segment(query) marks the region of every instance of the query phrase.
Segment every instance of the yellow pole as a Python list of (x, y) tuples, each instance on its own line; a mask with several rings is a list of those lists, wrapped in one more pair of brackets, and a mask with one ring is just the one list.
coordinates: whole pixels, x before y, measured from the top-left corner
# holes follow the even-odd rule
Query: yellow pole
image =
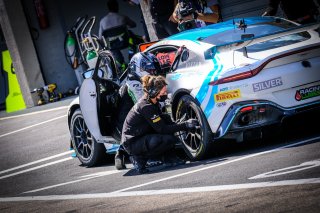
[(8, 73), (8, 81), (9, 93), (6, 99), (6, 112), (12, 112), (20, 110), (27, 108), (26, 107), (17, 78), (12, 65), (12, 61), (8, 50), (2, 52), (2, 56), (3, 66), (4, 71)]

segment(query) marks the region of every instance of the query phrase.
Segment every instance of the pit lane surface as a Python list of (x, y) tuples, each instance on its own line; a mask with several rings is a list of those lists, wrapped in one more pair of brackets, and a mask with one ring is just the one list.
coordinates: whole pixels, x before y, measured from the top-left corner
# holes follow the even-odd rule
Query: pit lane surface
[(51, 109), (41, 109), (30, 114), (29, 110), (25, 110), (25, 114), (14, 117), (0, 116), (0, 186), (0, 212), (48, 211), (52, 212), (85, 211), (131, 212), (150, 211), (166, 212), (170, 211), (193, 212), (257, 211), (264, 212), (292, 211), (297, 212), (318, 212), (320, 208), (319, 200), (320, 196), (320, 135), (319, 130), (303, 136), (278, 138), (274, 137), (266, 141), (260, 141), (244, 144), (237, 144), (226, 142), (222, 151), (206, 160), (188, 163), (183, 166), (171, 168), (153, 167), (151, 174), (137, 175), (131, 169), (131, 164), (127, 170), (119, 171), (115, 170), (111, 159), (99, 167), (89, 168), (82, 167), (77, 159), (71, 157), (72, 153), (69, 149), (69, 134), (67, 124), (66, 107), (60, 104), (68, 105), (69, 100), (56, 105), (52, 104)]

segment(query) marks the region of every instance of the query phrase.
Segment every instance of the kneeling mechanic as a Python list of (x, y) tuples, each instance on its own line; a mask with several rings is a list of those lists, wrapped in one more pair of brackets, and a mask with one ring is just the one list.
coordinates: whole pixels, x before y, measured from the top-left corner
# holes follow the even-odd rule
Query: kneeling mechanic
[(136, 170), (140, 173), (144, 173), (148, 172), (146, 165), (147, 159), (154, 157), (161, 157), (165, 166), (172, 166), (184, 164), (186, 162), (176, 157), (174, 150), (174, 145), (178, 142), (178, 138), (173, 135), (176, 132), (181, 131), (194, 130), (198, 124), (197, 119), (190, 119), (184, 122), (178, 124), (174, 123), (168, 115), (162, 113), (159, 102), (163, 102), (167, 97), (167, 84), (165, 78), (162, 76), (155, 76), (147, 75), (142, 78), (144, 96), (132, 107), (125, 120), (122, 131), (121, 144), (130, 155)]

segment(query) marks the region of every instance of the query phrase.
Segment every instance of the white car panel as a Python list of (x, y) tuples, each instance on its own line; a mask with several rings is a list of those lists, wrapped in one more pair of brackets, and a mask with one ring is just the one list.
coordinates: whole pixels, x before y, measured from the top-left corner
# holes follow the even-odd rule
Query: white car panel
[[(242, 31), (237, 29), (233, 31), (236, 35), (233, 39), (231, 35), (227, 34), (223, 37), (207, 36), (222, 33), (223, 29), (213, 25), (208, 27), (201, 32), (197, 29), (192, 31), (194, 34), (182, 34), (165, 39), (148, 48), (147, 51), (169, 44), (178, 46), (185, 45), (190, 51), (190, 56), (187, 62), (180, 62), (178, 69), (174, 72), (166, 75), (169, 82), (169, 92), (173, 94), (181, 89), (185, 89), (189, 90), (191, 95), (198, 101), (207, 119), (213, 133), (217, 132), (227, 112), (232, 105), (243, 102), (261, 100), (267, 101), (276, 105), (282, 108), (294, 108), (300, 105), (317, 101), (320, 101), (320, 96), (300, 101), (295, 100), (295, 95), (298, 89), (317, 85), (319, 83), (310, 83), (320, 81), (320, 69), (319, 65), (320, 61), (320, 40), (318, 34), (310, 30), (319, 26), (319, 25), (295, 27), (286, 31), (282, 31), (268, 35), (246, 40), (243, 42), (224, 44), (223, 42), (229, 39), (231, 41), (241, 40)], [(212, 86), (207, 83), (242, 73), (252, 71), (261, 67), (262, 70), (255, 76), (241, 80), (231, 82)], [(246, 47), (250, 48), (255, 44), (259, 45), (272, 39), (274, 39), (276, 46), (269, 49), (252, 52), (248, 51), (248, 57), (245, 57), (240, 47)], [(205, 52), (209, 49), (215, 47), (215, 44), (209, 44), (217, 39), (220, 39), (222, 43), (218, 43), (219, 47), (215, 53), (213, 58), (205, 59)], [(259, 26), (258, 22), (264, 18), (252, 18), (252, 26)], [(311, 67), (304, 67), (301, 62), (306, 60), (311, 64)], [(282, 38), (286, 38), (289, 45), (282, 45)], [(195, 40), (197, 34), (201, 39), (202, 33), (205, 42), (200, 39)], [(296, 34), (304, 32), (309, 29), (309, 34)], [(191, 41), (183, 38), (190, 36)], [(291, 39), (299, 39), (289, 43)], [(200, 58), (195, 57), (194, 54), (198, 54)], [(247, 29), (246, 33), (250, 33), (250, 29)], [(251, 22), (249, 17), (247, 23)], [(209, 34), (210, 30), (212, 30), (212, 34)]]

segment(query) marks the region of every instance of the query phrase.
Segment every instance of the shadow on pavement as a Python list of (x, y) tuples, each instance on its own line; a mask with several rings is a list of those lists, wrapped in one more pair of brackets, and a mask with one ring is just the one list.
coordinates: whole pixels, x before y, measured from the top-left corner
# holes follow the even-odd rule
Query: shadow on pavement
[(149, 172), (144, 174), (140, 174), (133, 168), (131, 169), (122, 176), (128, 176), (145, 175), (159, 173), (169, 171), (177, 170), (182, 169), (195, 167), (209, 164), (222, 162), (228, 159), (222, 158), (220, 158), (222, 159), (217, 159), (213, 160), (211, 159), (199, 161), (189, 162), (183, 165), (170, 167), (166, 167), (163, 165), (156, 166), (152, 167), (149, 167)]

